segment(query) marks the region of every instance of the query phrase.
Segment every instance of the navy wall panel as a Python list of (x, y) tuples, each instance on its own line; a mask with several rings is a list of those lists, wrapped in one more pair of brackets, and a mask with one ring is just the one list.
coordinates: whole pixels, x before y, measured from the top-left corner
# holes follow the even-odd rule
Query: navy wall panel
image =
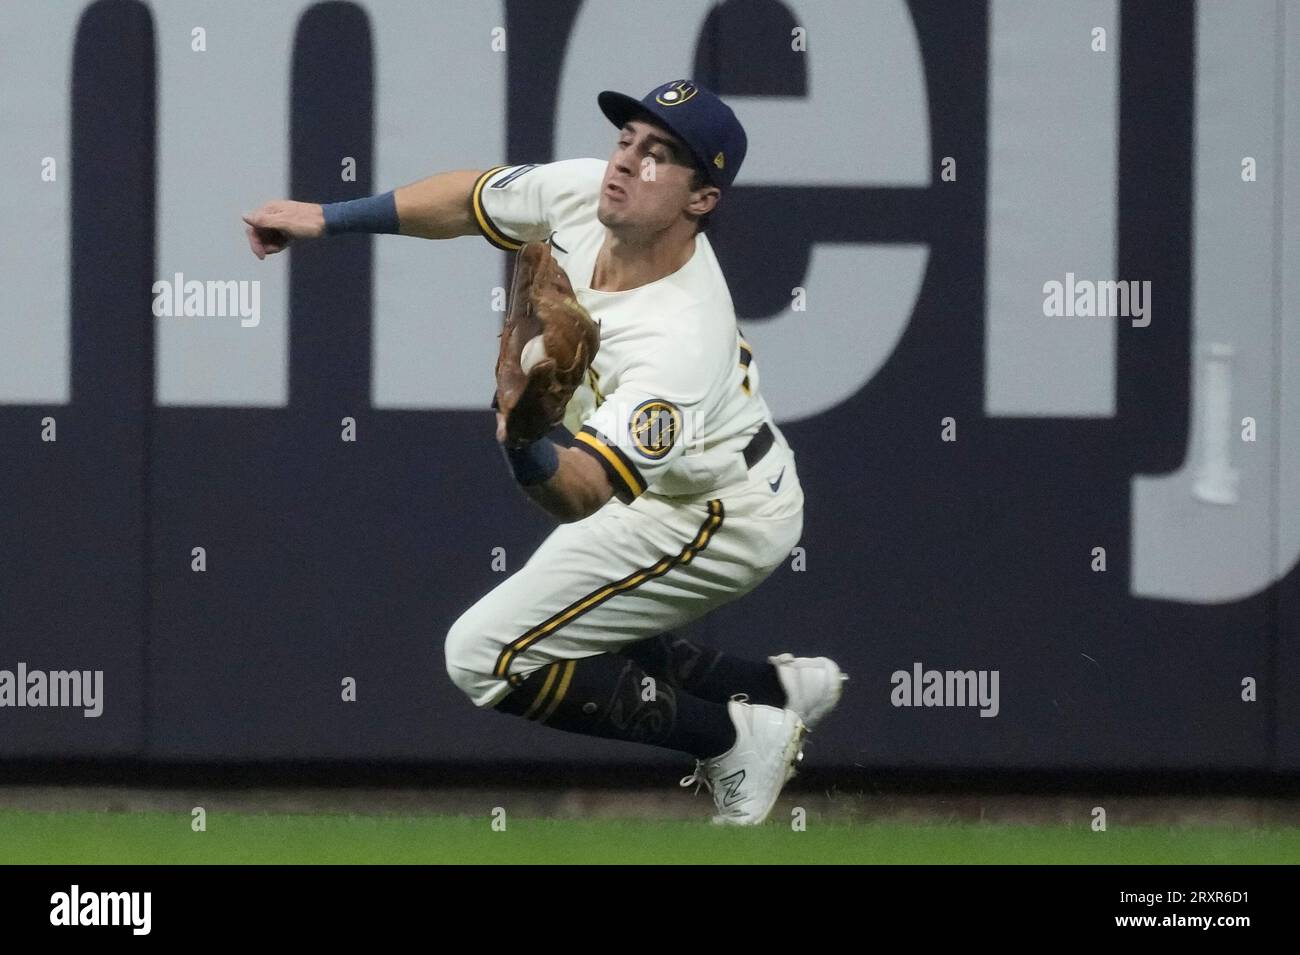
[[(737, 653), (830, 653), (853, 675), (841, 712), (814, 737), (823, 765), (953, 768), (1163, 769), (1300, 767), (1293, 715), (1300, 574), (1238, 603), (1205, 606), (1135, 599), (1127, 588), (1131, 477), (1179, 469), (1188, 437), (1193, 6), (1167, 2), (1123, 9), (1118, 272), (1149, 277), (1162, 289), (1165, 321), (1140, 335), (1119, 331), (1117, 415), (1103, 420), (991, 418), (984, 413), (985, 162), (988, 10), (982, 4), (909, 3), (924, 59), (933, 156), (961, 155), (960, 182), (901, 189), (738, 185), (713, 236), (743, 323), (761, 323), (784, 307), (817, 241), (926, 242), (929, 262), (913, 317), (889, 362), (861, 391), (828, 412), (787, 426), (807, 496), (805, 572), (782, 567), (760, 589), (693, 626), (690, 633)], [(490, 413), (394, 411), (371, 408), (372, 239), (352, 236), (292, 252), (288, 408), (152, 407), (151, 213), (154, 132), (153, 31), (143, 6), (107, 2), (91, 8), (77, 52), (74, 151), (79, 178), (113, 164), (122, 175), (111, 195), (78, 178), (73, 269), (73, 401), (65, 407), (0, 406), (5, 581), (0, 666), (50, 659), (109, 671), (109, 707), (98, 722), (63, 713), (1, 714), (0, 756), (134, 753), (157, 759), (666, 760), (653, 750), (571, 737), (474, 709), (445, 677), (440, 641), (457, 615), (502, 578), (490, 568), (491, 548), (504, 547), (514, 570), (551, 526), (514, 488), (491, 440)], [(340, 138), (372, 170), (375, 82), (367, 15), (352, 4), (321, 4), (299, 22), (292, 66), (291, 193), (329, 200), (391, 187), (364, 179), (343, 192), (336, 173)], [(509, 3), (508, 155), (482, 162), (552, 160), (555, 51), (562, 49), (578, 5)], [(808, 77), (774, 56), (753, 67), (764, 37), (789, 33), (783, 6), (723, 7), (708, 20), (695, 55), (696, 77), (725, 94), (802, 95)], [(890, 673), (925, 667), (1000, 670), (1001, 713), (987, 720), (971, 709), (901, 709), (890, 705)], [(1285, 705), (1242, 706), (1238, 681), (1246, 674), (1277, 675)], [(37, 421), (46, 413), (58, 417), (59, 443), (39, 444)], [(1087, 555), (1096, 543), (1109, 549), (1109, 573), (1091, 573)], [(936, 439), (943, 416), (959, 420), (957, 443)], [(356, 419), (358, 442), (339, 441), (344, 416)], [(190, 571), (193, 547), (206, 548), (207, 572)], [(343, 678), (357, 680), (357, 703), (340, 701)]]

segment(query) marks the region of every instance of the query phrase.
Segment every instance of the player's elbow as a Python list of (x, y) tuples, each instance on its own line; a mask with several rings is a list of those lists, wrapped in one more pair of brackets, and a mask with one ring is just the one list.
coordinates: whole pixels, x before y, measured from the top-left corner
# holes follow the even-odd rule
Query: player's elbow
[(447, 239), (480, 234), (472, 206), (473, 190), (481, 174), (481, 170), (458, 170), (436, 174), (416, 183), (395, 189), (394, 197), (402, 235), (431, 239)]
[(569, 486), (570, 493), (565, 495), (568, 506), (562, 522), (569, 523), (583, 520), (602, 508), (613, 495), (613, 489), (602, 467), (589, 455), (577, 448), (569, 448), (567, 453), (573, 461), (572, 480)]
[(566, 502), (560, 509), (552, 511), (553, 515), (557, 518), (558, 522), (563, 524), (576, 523), (586, 518), (589, 514), (585, 509)]
[(602, 497), (596, 489), (583, 489), (582, 492), (565, 498), (557, 517), (561, 523), (574, 523), (585, 519), (603, 507), (611, 495), (607, 494)]

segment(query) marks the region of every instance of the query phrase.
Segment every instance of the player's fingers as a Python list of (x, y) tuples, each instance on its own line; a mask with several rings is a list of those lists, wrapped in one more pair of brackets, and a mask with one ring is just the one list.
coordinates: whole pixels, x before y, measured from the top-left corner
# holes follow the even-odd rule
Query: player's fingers
[(266, 251), (255, 229), (251, 225), (246, 228), (246, 232), (251, 250), (261, 261), (266, 257)]
[(538, 382), (545, 382), (555, 377), (558, 367), (556, 359), (548, 357), (537, 362), (532, 367), (529, 372), (528, 377), (529, 383)]
[(291, 237), (284, 231), (273, 228), (260, 228), (254, 230), (257, 234), (260, 243), (267, 254), (273, 254), (283, 251), (291, 243)]

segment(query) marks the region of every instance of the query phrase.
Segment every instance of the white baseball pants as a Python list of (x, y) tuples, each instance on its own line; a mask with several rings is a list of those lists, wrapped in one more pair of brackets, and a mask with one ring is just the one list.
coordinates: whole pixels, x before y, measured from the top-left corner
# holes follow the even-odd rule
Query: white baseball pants
[(521, 568), (481, 598), (455, 621), (445, 640), (446, 665), (451, 678), (479, 708), (497, 704), (526, 674), (553, 663), (601, 654), (673, 630), (752, 590), (788, 558), (802, 533), (804, 498), (791, 450), (780, 436), (751, 470), (744, 481), (695, 498), (667, 498), (647, 491), (627, 506), (614, 498), (582, 521), (559, 525)]

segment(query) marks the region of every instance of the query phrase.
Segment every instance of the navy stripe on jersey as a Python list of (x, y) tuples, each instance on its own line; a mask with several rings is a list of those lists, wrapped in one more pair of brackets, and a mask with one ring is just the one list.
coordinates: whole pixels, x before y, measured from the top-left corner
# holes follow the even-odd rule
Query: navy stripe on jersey
[[(503, 251), (512, 252), (517, 251), (523, 246), (523, 242), (510, 236), (500, 229), (484, 209), (481, 196), (487, 182), (493, 175), (509, 167), (504, 164), (485, 171), (476, 181), (470, 195), (471, 214), (480, 231), (490, 244)], [(521, 172), (512, 175), (521, 175)]]
[(647, 486), (638, 469), (622, 450), (615, 446), (597, 429), (586, 424), (575, 437), (574, 445), (590, 454), (600, 462), (620, 500), (629, 502), (644, 493)]

